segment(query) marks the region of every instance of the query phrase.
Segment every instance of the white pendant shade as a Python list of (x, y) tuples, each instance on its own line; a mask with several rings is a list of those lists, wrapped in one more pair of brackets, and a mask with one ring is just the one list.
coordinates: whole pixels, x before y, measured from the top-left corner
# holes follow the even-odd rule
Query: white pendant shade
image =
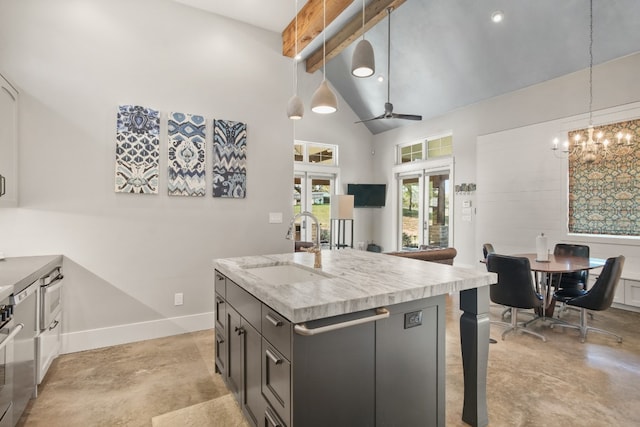
[(357, 77), (369, 77), (375, 73), (375, 67), (374, 52), (372, 46), (369, 41), (362, 39), (356, 46), (352, 58), (352, 74)]
[(295, 95), (289, 99), (287, 106), (287, 115), (289, 119), (296, 120), (302, 119), (304, 112), (304, 106), (302, 101), (299, 96)]
[(319, 87), (314, 93), (311, 100), (311, 110), (316, 113), (323, 114), (327, 114), (334, 113), (337, 109), (337, 97), (328, 85), (326, 80), (323, 80)]

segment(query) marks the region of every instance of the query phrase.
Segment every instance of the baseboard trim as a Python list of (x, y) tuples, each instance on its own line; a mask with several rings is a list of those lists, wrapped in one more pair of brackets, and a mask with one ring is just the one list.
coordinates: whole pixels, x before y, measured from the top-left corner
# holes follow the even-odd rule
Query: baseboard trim
[(193, 315), (163, 319), (81, 331), (62, 334), (62, 342), (61, 353), (65, 354), (140, 341), (158, 338), (214, 328), (214, 312), (207, 312)]

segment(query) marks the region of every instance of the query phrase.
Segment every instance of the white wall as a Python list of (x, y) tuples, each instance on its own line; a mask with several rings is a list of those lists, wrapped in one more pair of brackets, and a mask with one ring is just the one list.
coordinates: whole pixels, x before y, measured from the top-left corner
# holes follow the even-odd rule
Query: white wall
[[(8, 256), (60, 253), (65, 255), (66, 283), (64, 328), (66, 352), (208, 327), (213, 325), (213, 258), (291, 251), (292, 243), (284, 239), (291, 210), (293, 123), (286, 118), (285, 107), (291, 92), (291, 61), (281, 55), (280, 35), (165, 0), (94, 0), (88, 1), (0, 0), (0, 70), (20, 89), (20, 208), (0, 210), (0, 249)], [(130, 195), (114, 193), (115, 126), (117, 105), (136, 104), (161, 110), (164, 123), (168, 111), (178, 111), (248, 123), (247, 199), (212, 199), (209, 172), (206, 198), (167, 197), (166, 191), (166, 136), (161, 136), (160, 195)], [(370, 152), (370, 134), (352, 125), (355, 115), (342, 100), (340, 112), (328, 117), (315, 117), (309, 110), (297, 128), (298, 139), (338, 144), (346, 180), (371, 173), (369, 159), (360, 154)], [(300, 72), (301, 95), (307, 104), (322, 75)], [(283, 212), (285, 224), (268, 224), (268, 212)], [(173, 307), (173, 294), (184, 292), (184, 306)], [(209, 144), (207, 170), (211, 170), (211, 148)], [(371, 228), (362, 217), (360, 228)]]
[[(640, 273), (640, 239), (634, 238), (591, 236), (569, 234), (567, 225), (568, 209), (568, 162), (565, 155), (551, 153), (549, 141), (556, 135), (565, 137), (568, 131), (588, 127), (588, 114), (552, 121), (480, 136), (478, 140), (477, 161), (478, 203), (476, 247), (480, 248), (483, 243), (490, 242), (499, 253), (535, 252), (535, 237), (543, 232), (548, 238), (548, 249), (552, 251), (557, 242), (589, 244), (591, 256), (601, 258), (624, 255), (626, 259), (622, 277), (637, 277)], [(640, 117), (640, 102), (594, 112), (594, 123), (614, 123)], [(546, 141), (546, 145), (539, 142)]]
[[(453, 135), (455, 166), (455, 184), (476, 182), (477, 177), (476, 164), (477, 140), (478, 136), (538, 123), (542, 123), (585, 113), (588, 108), (588, 69), (463, 108), (442, 116), (374, 136), (373, 147), (375, 151), (374, 168), (379, 178), (391, 186), (396, 181), (389, 168), (395, 160), (395, 145), (402, 143), (451, 131)], [(640, 87), (637, 83), (637, 77), (640, 72), (640, 52), (596, 67), (593, 76), (594, 111), (640, 101)], [(472, 222), (461, 222), (462, 200), (470, 200), (476, 207), (478, 194), (483, 190), (480, 186), (476, 194), (465, 196), (454, 196), (454, 245), (458, 252), (455, 264), (476, 267), (481, 253), (481, 248), (477, 246), (475, 217)], [(395, 245), (395, 203), (388, 201), (388, 206), (374, 216), (375, 239), (390, 251)], [(517, 141), (539, 148), (541, 152), (553, 157), (549, 150), (552, 134), (549, 138), (541, 139), (531, 137), (524, 141)], [(517, 178), (517, 172), (503, 176), (505, 180)], [(524, 207), (505, 207), (506, 212)], [(514, 156), (524, 155), (514, 149)]]

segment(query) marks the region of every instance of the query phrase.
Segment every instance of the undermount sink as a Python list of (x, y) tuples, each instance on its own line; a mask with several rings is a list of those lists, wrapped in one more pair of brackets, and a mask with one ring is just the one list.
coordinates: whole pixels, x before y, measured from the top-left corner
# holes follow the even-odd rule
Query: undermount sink
[(278, 285), (283, 285), (317, 280), (331, 278), (328, 274), (295, 264), (279, 264), (277, 265), (255, 267), (248, 267), (247, 272), (263, 280), (268, 283)]

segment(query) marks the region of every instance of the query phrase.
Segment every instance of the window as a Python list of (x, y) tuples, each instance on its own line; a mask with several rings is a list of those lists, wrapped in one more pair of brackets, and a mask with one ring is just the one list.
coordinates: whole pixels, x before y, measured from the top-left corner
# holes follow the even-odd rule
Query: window
[[(597, 127), (595, 133), (602, 131), (605, 138), (611, 141), (606, 156), (599, 152), (596, 159), (593, 163), (587, 163), (579, 151), (569, 156), (569, 232), (580, 234), (615, 235), (620, 236), (640, 236), (640, 143), (640, 119)], [(630, 145), (625, 144), (624, 140), (619, 144), (615, 136), (620, 131), (631, 134), (633, 139)], [(569, 141), (577, 133), (585, 134), (586, 130), (569, 131)]]
[(294, 144), (294, 162), (298, 162), (323, 165), (333, 166), (337, 165), (337, 159), (335, 154), (337, 153), (337, 146), (335, 145), (315, 143), (296, 141)]
[(443, 136), (434, 138), (428, 138), (418, 142), (414, 142), (407, 144), (403, 144), (398, 147), (398, 164), (408, 163), (415, 161), (432, 159), (452, 155), (452, 135)]

